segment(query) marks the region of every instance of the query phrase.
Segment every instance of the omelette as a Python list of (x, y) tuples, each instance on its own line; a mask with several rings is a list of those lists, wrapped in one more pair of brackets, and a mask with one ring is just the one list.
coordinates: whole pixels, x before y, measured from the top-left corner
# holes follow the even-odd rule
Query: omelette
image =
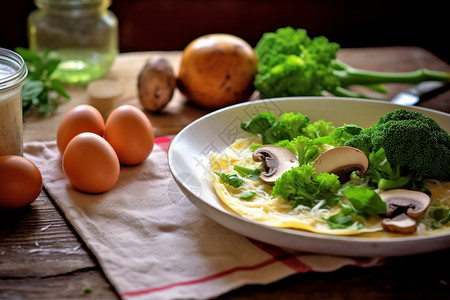
[[(212, 179), (212, 184), (219, 198), (232, 212), (249, 220), (272, 227), (287, 228), (323, 234), (368, 237), (395, 237), (425, 235), (433, 235), (450, 232), (450, 221), (437, 228), (431, 226), (434, 220), (430, 213), (432, 207), (450, 207), (450, 182), (442, 182), (435, 180), (428, 180), (424, 183), (431, 193), (429, 210), (417, 219), (418, 226), (416, 232), (409, 234), (405, 234), (386, 232), (381, 223), (384, 218), (380, 215), (373, 215), (369, 217), (358, 216), (358, 222), (354, 222), (351, 226), (344, 228), (331, 228), (326, 220), (340, 211), (342, 206), (336, 205), (328, 209), (323, 208), (323, 202), (319, 201), (313, 208), (301, 205), (294, 207), (281, 197), (272, 195), (273, 186), (257, 179), (241, 176), (235, 169), (235, 165), (251, 169), (262, 169), (261, 162), (253, 161), (252, 154), (256, 147), (262, 143), (259, 137), (240, 138), (221, 153), (210, 153), (210, 171)], [(224, 182), (219, 174), (228, 174), (242, 181), (240, 186), (236, 187)]]

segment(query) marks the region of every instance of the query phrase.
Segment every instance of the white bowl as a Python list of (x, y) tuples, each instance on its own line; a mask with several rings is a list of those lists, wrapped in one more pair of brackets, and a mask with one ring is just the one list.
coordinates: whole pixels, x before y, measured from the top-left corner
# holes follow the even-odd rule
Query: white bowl
[(325, 254), (351, 256), (396, 256), (422, 253), (444, 249), (450, 247), (450, 234), (427, 236), (417, 236), (393, 238), (369, 238), (346, 236), (335, 236), (296, 230), (269, 227), (243, 218), (229, 210), (216, 194), (212, 185), (208, 168), (210, 151), (221, 152), (238, 138), (249, 135), (240, 129), (240, 124), (263, 112), (272, 112), (276, 117), (285, 112), (299, 112), (310, 117), (311, 121), (322, 119), (333, 122), (333, 126), (339, 126), (349, 122), (363, 127), (367, 127), (377, 122), (379, 117), (390, 111), (401, 107), (420, 112), (433, 118), (446, 130), (450, 132), (450, 115), (445, 113), (418, 107), (404, 107), (384, 101), (326, 97), (297, 97), (262, 100), (243, 103), (222, 109), (209, 114), (195, 121), (181, 131), (173, 140), (170, 146), (168, 155), (169, 167), (178, 186), (190, 201), (207, 216), (221, 225), (247, 237), (285, 248)]

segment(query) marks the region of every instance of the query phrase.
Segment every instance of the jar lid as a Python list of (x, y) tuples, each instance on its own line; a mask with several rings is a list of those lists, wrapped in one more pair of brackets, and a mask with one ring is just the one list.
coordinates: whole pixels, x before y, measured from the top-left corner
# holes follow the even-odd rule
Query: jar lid
[(50, 5), (54, 6), (71, 8), (84, 6), (95, 5), (101, 5), (108, 6), (111, 4), (112, 0), (34, 0), (35, 3), (38, 7), (42, 5)]
[(14, 88), (18, 85), (22, 84), (25, 80), (27, 76), (28, 71), (25, 62), (21, 56), (15, 52), (4, 48), (0, 48), (0, 91), (5, 91)]

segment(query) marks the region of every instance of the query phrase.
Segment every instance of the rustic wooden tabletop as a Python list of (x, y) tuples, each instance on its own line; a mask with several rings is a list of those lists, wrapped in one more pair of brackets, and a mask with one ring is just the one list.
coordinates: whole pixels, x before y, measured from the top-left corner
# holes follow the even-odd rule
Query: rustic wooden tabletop
[[(57, 207), (43, 190), (37, 200), (26, 208), (14, 211), (0, 211), (0, 299), (119, 299), (118, 295), (103, 273), (98, 263)], [(438, 252), (390, 259), (384, 266), (369, 268), (345, 267), (337, 271), (328, 273), (311, 273), (295, 275), (265, 286), (245, 286), (221, 296), (217, 299), (293, 299), (404, 299), (447, 299), (450, 294), (450, 248)], [(71, 100), (62, 102), (56, 113), (45, 118), (35, 115), (24, 117), (24, 142), (55, 140), (58, 123), (66, 111), (79, 104), (86, 103), (96, 105), (105, 117), (115, 107), (122, 104), (131, 104), (141, 108), (137, 94), (137, 76), (147, 59), (156, 52), (122, 53), (117, 58), (107, 78), (115, 81), (123, 87), (123, 93), (112, 101), (99, 101), (91, 98), (84, 87), (70, 87)], [(339, 58), (353, 66), (368, 69), (384, 71), (410, 71), (420, 67), (446, 71), (450, 71), (448, 64), (423, 49), (411, 47), (391, 47), (385, 48), (343, 49), (339, 52)], [(148, 115), (158, 136), (175, 134), (194, 120), (209, 112), (187, 103), (180, 93), (176, 92), (172, 101), (162, 113)], [(418, 105), (450, 113), (450, 90)], [(387, 99), (410, 86), (405, 84), (388, 84), (389, 94), (375, 96)], [(170, 60), (176, 69), (181, 52), (157, 52)]]

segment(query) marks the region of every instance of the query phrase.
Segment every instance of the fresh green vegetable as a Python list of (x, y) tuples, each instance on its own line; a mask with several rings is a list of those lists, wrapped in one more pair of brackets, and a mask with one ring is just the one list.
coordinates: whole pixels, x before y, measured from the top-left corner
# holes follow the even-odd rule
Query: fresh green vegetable
[(431, 225), (431, 229), (432, 228), (436, 229), (441, 227), (446, 223), (450, 221), (450, 209), (448, 208), (437, 207), (430, 213), (434, 220)]
[(375, 191), (369, 188), (365, 187), (361, 187), (355, 186), (351, 184), (346, 184), (346, 186), (341, 190), (344, 195), (352, 204), (355, 209), (356, 214), (364, 217), (368, 217), (374, 215), (386, 213), (387, 209), (386, 204)]
[(262, 138), (264, 144), (273, 144), (282, 140), (290, 140), (300, 135), (301, 135), (303, 128), (310, 123), (309, 118), (299, 113), (285, 113), (281, 115), (277, 121), (276, 117), (271, 113), (262, 113), (253, 118), (251, 121), (241, 123), (241, 128), (246, 131), (255, 134), (259, 134)]
[(241, 129), (248, 132), (255, 134), (264, 134), (265, 131), (273, 127), (274, 125), (277, 121), (275, 116), (271, 113), (262, 113), (256, 116), (251, 120), (250, 121), (241, 123)]
[[(361, 133), (362, 128), (356, 125), (350, 124), (346, 124), (340, 127), (335, 128), (332, 123), (321, 120), (311, 122), (308, 116), (303, 115), (300, 113), (285, 113), (280, 116), (278, 120), (272, 113), (261, 113), (249, 121), (241, 123), (241, 129), (250, 133), (258, 135), (262, 138), (264, 144), (275, 144), (283, 146), (298, 136), (303, 136), (313, 140), (316, 145), (326, 144), (334, 146), (341, 146), (352, 137)], [(254, 149), (260, 145), (255, 145)], [(288, 146), (285, 147), (293, 151)]]
[(314, 139), (327, 136), (336, 129), (331, 122), (326, 122), (322, 120), (311, 122), (309, 117), (305, 116), (300, 113), (285, 113), (280, 116), (278, 120), (272, 113), (261, 113), (248, 122), (241, 123), (241, 128), (246, 131), (261, 136), (264, 144), (274, 144), (288, 149), (296, 155), (299, 161), (300, 165), (311, 163), (322, 152), (319, 147), (315, 145)]
[[(352, 226), (355, 221), (352, 215), (353, 214), (348, 214), (341, 212), (337, 214), (325, 219), (325, 220), (332, 230), (333, 229), (343, 229)], [(358, 223), (361, 225), (362, 227), (362, 223)]]
[(312, 164), (315, 159), (317, 158), (320, 153), (319, 148), (315, 145), (313, 140), (307, 137), (301, 135), (289, 141), (290, 140), (284, 140), (277, 143), (275, 145), (283, 147), (288, 149), (296, 155), (300, 165), (308, 164)]
[(330, 227), (332, 229), (340, 229), (347, 228), (351, 226), (356, 223), (358, 230), (364, 226), (357, 214), (355, 208), (351, 205), (346, 204), (341, 201), (341, 209), (339, 213), (328, 218), (324, 219)]
[(372, 139), (371, 130), (367, 129), (363, 129), (360, 133), (344, 142), (344, 146), (349, 146), (357, 148), (361, 150), (368, 156), (369, 156), (372, 151), (373, 146), (372, 145)]
[(294, 96), (318, 96), (328, 93), (338, 96), (359, 97), (365, 96), (351, 91), (346, 88), (352, 85), (364, 85), (379, 92), (384, 90), (378, 85), (384, 83), (409, 83), (414, 84), (424, 81), (450, 81), (450, 73), (431, 70), (423, 68), (410, 72), (379, 72), (356, 69), (338, 60), (335, 56), (341, 47), (336, 43), (331, 42), (323, 35), (312, 39), (308, 37), (306, 30), (302, 29), (295, 30), (289, 26), (273, 32), (265, 33), (255, 47), (255, 52), (258, 58), (258, 71), (254, 83), (262, 98)]
[(280, 196), (294, 207), (301, 205), (313, 208), (317, 204), (322, 200), (326, 201), (320, 206), (326, 208), (330, 208), (336, 204), (342, 197), (336, 194), (341, 186), (337, 174), (322, 173), (315, 176), (316, 170), (310, 165), (302, 165), (302, 166), (294, 168), (286, 172), (278, 179), (275, 182), (272, 195), (275, 196)]
[(337, 214), (330, 217), (325, 220), (332, 229), (341, 228), (346, 228), (353, 225), (355, 222), (359, 229), (364, 225), (359, 219), (359, 216), (366, 218), (375, 215), (386, 213), (387, 210), (386, 203), (382, 201), (379, 195), (373, 190), (364, 186), (356, 186), (347, 182), (340, 190), (345, 197), (351, 202), (351, 206), (340, 202), (341, 207), (341, 211)]
[(252, 191), (246, 191), (248, 192), (244, 192), (239, 198), (243, 200), (251, 200), (256, 194), (256, 192)]
[(400, 167), (404, 174), (411, 172), (416, 176), (420, 176), (442, 180), (450, 180), (450, 134), (440, 127), (438, 123), (433, 119), (420, 113), (404, 109), (397, 109), (380, 117), (378, 123), (368, 128), (361, 131), (361, 133), (348, 140), (344, 145), (356, 147), (364, 151), (376, 152), (383, 148), (387, 159), (393, 169)]
[(369, 168), (365, 174), (364, 173), (364, 178), (368, 178), (371, 185), (382, 190), (387, 190), (399, 188), (406, 188), (411, 187), (413, 180), (413, 175), (410, 171), (405, 174), (402, 174), (400, 166), (398, 165), (393, 168), (387, 159), (383, 147), (377, 151), (369, 153)]
[(25, 48), (15, 48), (17, 53), (22, 56), (28, 67), (28, 76), (22, 88), (22, 95), (23, 111), (24, 113), (34, 108), (38, 109), (41, 114), (46, 115), (56, 110), (58, 106), (59, 95), (69, 100), (70, 97), (65, 90), (61, 81), (52, 77), (53, 72), (55, 71), (61, 60), (52, 57), (51, 52), (47, 51), (45, 54), (41, 55)]
[(302, 130), (302, 135), (303, 135), (312, 139), (328, 136), (333, 132), (335, 128), (332, 123), (333, 122), (327, 122), (323, 120), (319, 120), (312, 123), (307, 124)]
[(336, 128), (328, 135), (319, 137), (314, 139), (314, 143), (319, 145), (320, 144), (326, 144), (334, 146), (342, 146), (351, 138), (356, 135), (360, 134), (363, 128), (356, 125), (350, 124), (346, 124)]
[(252, 169), (237, 165), (234, 165), (234, 170), (238, 172), (238, 174), (242, 177), (246, 177), (253, 180), (259, 180), (260, 170), (258, 169)]
[(214, 172), (217, 176), (218, 175), (222, 182), (233, 187), (238, 188), (244, 183), (244, 180), (240, 178), (235, 174), (229, 174)]

